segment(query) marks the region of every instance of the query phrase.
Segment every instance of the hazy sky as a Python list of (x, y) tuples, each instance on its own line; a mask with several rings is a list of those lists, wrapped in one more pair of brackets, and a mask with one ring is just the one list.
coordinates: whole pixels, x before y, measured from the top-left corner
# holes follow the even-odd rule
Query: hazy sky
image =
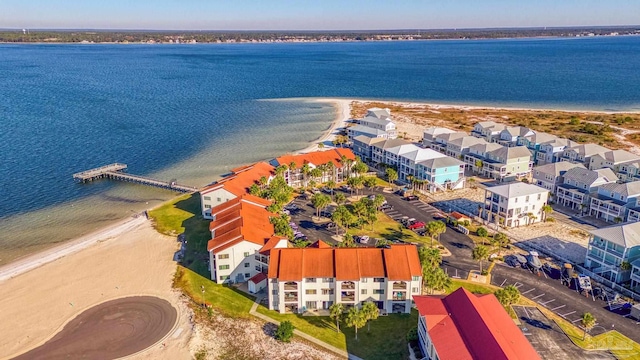
[(82, 28), (105, 29), (173, 29), (216, 30), (343, 30), (382, 29), (417, 29), (491, 27), (531, 27), (554, 26), (609, 25), (640, 25), (640, 1), (634, 0), (388, 0), (228, 0), (224, 1), (214, 0), (0, 0), (0, 28)]

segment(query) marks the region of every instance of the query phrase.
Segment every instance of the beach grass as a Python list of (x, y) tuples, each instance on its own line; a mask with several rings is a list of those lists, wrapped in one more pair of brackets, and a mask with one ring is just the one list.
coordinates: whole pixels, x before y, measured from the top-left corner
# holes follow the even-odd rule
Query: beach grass
[[(227, 316), (235, 318), (251, 318), (249, 312), (255, 298), (231, 287), (214, 283), (210, 279), (182, 266), (178, 266), (174, 278), (174, 287), (179, 289), (197, 303), (202, 303), (206, 301), (207, 305)], [(204, 295), (202, 290), (204, 287)]]

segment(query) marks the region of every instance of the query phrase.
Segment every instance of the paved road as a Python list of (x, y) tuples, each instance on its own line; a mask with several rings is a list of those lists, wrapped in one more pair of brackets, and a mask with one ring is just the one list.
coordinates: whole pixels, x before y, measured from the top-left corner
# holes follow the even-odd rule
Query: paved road
[(571, 341), (555, 323), (547, 318), (536, 307), (514, 306), (513, 308), (521, 322), (520, 328), (525, 336), (536, 350), (542, 359), (557, 360), (569, 360), (584, 359), (588, 360), (615, 359), (613, 355), (606, 351), (587, 351), (575, 346)]
[(64, 359), (110, 359), (119, 358), (139, 352), (151, 346), (162, 339), (173, 327), (177, 320), (177, 311), (170, 303), (163, 299), (147, 296), (130, 297), (109, 301), (84, 311), (66, 325), (62, 330), (46, 343), (15, 358), (14, 360), (28, 360), (45, 359), (49, 360)]

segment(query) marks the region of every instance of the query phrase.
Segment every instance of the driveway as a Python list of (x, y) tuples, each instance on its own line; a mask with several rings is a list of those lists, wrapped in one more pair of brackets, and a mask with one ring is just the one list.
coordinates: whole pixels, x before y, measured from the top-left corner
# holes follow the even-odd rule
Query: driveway
[(521, 323), (519, 327), (542, 359), (565, 360), (571, 360), (584, 359), (588, 360), (605, 359), (615, 359), (615, 357), (607, 351), (587, 351), (575, 346), (554, 321), (550, 320), (535, 307), (517, 306), (512, 306), (517, 315)]

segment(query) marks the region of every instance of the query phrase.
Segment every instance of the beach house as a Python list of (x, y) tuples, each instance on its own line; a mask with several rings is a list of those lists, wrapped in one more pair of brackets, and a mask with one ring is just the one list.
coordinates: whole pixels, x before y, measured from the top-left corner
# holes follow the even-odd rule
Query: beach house
[(533, 181), (532, 183), (548, 190), (553, 194), (557, 194), (557, 186), (565, 182), (563, 177), (566, 172), (571, 169), (577, 167), (584, 169), (585, 167), (580, 164), (568, 162), (557, 162), (539, 166), (533, 167)]
[(347, 308), (355, 306), (360, 307), (364, 302), (373, 301), (383, 313), (410, 313), (413, 296), (421, 294), (422, 284), (422, 272), (416, 247), (412, 245), (392, 245), (387, 248), (333, 248), (320, 242), (317, 247), (299, 248), (276, 248), (271, 250), (268, 277), (268, 297), (269, 309), (284, 313), (295, 313), (314, 312), (325, 315), (332, 304), (341, 303)]
[(447, 296), (436, 295), (432, 296), (415, 296), (414, 300), (419, 313), (418, 320), (418, 340), (421, 351), (425, 359), (432, 360), (445, 360), (449, 359), (464, 360), (535, 360), (541, 358), (493, 294), (475, 295), (462, 287)]
[(494, 150), (485, 152), (481, 174), (486, 177), (495, 179), (501, 181), (508, 181), (523, 177), (528, 177), (531, 173), (533, 165), (533, 161), (531, 161), (531, 153), (525, 146), (506, 147), (502, 146)]
[(603, 154), (611, 150), (607, 148), (596, 144), (589, 143), (581, 144), (565, 149), (562, 155), (561, 161), (568, 161), (581, 163), (587, 167), (589, 167), (591, 157), (598, 154)]
[[(274, 235), (274, 229), (269, 220), (274, 215), (265, 210), (271, 201), (245, 194), (211, 209), (212, 220), (209, 227), (211, 238), (207, 244), (211, 279), (217, 283), (234, 283), (245, 282), (260, 273), (267, 273), (269, 261), (268, 257), (270, 249), (279, 248), (286, 248), (289, 240)], [(257, 283), (257, 287), (264, 284)]]
[(492, 121), (483, 121), (475, 124), (473, 129), (470, 135), (480, 138), (484, 138), (488, 142), (497, 142), (500, 138), (500, 133), (508, 127), (506, 125), (497, 123)]
[(478, 174), (482, 172), (484, 165), (484, 161), (487, 157), (487, 153), (503, 148), (503, 145), (495, 143), (489, 143), (482, 139), (477, 138), (480, 142), (469, 147), (469, 150), (464, 155), (463, 159), (468, 169), (472, 169), (474, 172)]
[(472, 136), (465, 136), (449, 141), (447, 144), (445, 153), (449, 156), (453, 157), (457, 159), (464, 159), (464, 155), (467, 154), (472, 146), (482, 144), (489, 144), (485, 139)]
[(640, 160), (632, 160), (625, 162), (619, 164), (619, 169), (617, 174), (620, 180), (624, 182), (628, 182), (640, 180)]
[(448, 143), (456, 139), (468, 136), (467, 132), (455, 132), (451, 133), (442, 133), (434, 136), (433, 140), (431, 144), (431, 148), (442, 153), (446, 153)]
[(621, 184), (615, 183), (611, 183), (602, 185), (597, 188), (597, 193), (592, 194), (589, 209), (589, 214), (594, 217), (610, 222), (623, 222), (627, 221), (627, 217), (629, 210), (637, 207), (637, 201), (640, 196), (640, 181), (635, 181)]
[(568, 139), (562, 138), (556, 138), (552, 140), (541, 144), (540, 144), (537, 153), (536, 151), (535, 163), (538, 165), (544, 165), (550, 163), (554, 163), (560, 161), (566, 149), (573, 147), (578, 144)]
[(373, 163), (373, 144), (385, 141), (385, 138), (376, 138), (370, 137), (363, 135), (359, 135), (352, 140), (352, 150), (356, 156), (360, 157), (363, 162), (369, 163)]
[(464, 175), (465, 166), (463, 162), (448, 156), (444, 156), (421, 161), (416, 164), (415, 175), (415, 179), (421, 181), (425, 181), (427, 190), (431, 192), (459, 189), (464, 188), (466, 179)]
[(482, 213), (482, 218), (490, 222), (502, 225), (506, 227), (515, 227), (522, 226), (542, 221), (544, 215), (542, 209), (547, 203), (549, 191), (538, 186), (521, 182), (515, 182), (507, 184), (485, 188), (485, 201)]
[[(610, 169), (606, 168), (593, 171), (580, 166), (567, 170), (563, 176), (563, 183), (557, 185), (555, 195), (555, 202), (563, 206), (568, 207), (581, 213), (588, 212), (591, 193), (597, 192), (598, 187), (605, 184), (616, 183), (617, 179), (616, 174)], [(562, 162), (555, 164), (561, 164)]]
[(390, 109), (370, 108), (364, 118), (358, 120), (358, 124), (348, 128), (348, 136), (351, 141), (356, 137), (360, 135), (364, 135), (370, 137), (378, 137), (392, 139), (397, 138), (397, 132), (396, 125), (391, 118)]
[[(611, 168), (616, 174), (620, 174), (619, 177), (623, 179), (627, 179), (626, 172), (621, 171), (621, 167), (630, 163), (640, 163), (640, 156), (624, 150), (611, 150), (604, 153), (595, 154), (590, 158), (588, 166), (589, 169), (594, 170), (605, 168)], [(625, 170), (629, 170), (628, 166)]]
[(400, 139), (389, 139), (384, 141), (371, 143), (372, 164), (382, 164), (386, 163), (386, 150), (400, 146), (412, 144), (406, 140)]
[[(637, 264), (640, 257), (640, 222), (635, 222), (626, 224), (611, 226), (590, 231), (590, 238), (588, 246), (587, 254), (585, 258), (585, 266), (594, 272), (614, 282), (622, 284), (631, 280), (631, 269), (620, 269), (622, 263)], [(640, 277), (634, 276), (634, 281), (639, 281)]]
[(526, 127), (518, 126), (509, 126), (502, 130), (499, 135), (498, 139), (498, 143), (504, 146), (510, 147), (518, 145), (518, 138), (531, 138), (535, 133), (534, 131)]
[(457, 132), (448, 128), (438, 127), (430, 127), (425, 129), (423, 133), (422, 145), (426, 148), (432, 148), (435, 141), (436, 136), (446, 134), (451, 134)]
[(519, 136), (516, 142), (516, 146), (523, 146), (527, 147), (530, 151), (532, 155), (532, 159), (535, 161), (538, 152), (541, 144), (549, 142), (557, 139), (557, 136), (542, 132), (535, 132), (531, 135), (525, 136)]
[[(337, 183), (347, 180), (345, 177), (348, 173), (348, 169), (355, 164), (356, 156), (350, 149), (344, 148), (336, 148), (323, 151), (319, 151), (294, 155), (284, 155), (274, 159), (269, 163), (275, 168), (282, 166), (286, 166), (287, 170), (283, 173), (284, 178), (288, 185), (295, 188), (299, 188), (305, 186), (312, 180), (318, 184), (322, 184), (332, 180)], [(316, 168), (322, 171), (319, 176), (312, 176), (311, 172)]]

